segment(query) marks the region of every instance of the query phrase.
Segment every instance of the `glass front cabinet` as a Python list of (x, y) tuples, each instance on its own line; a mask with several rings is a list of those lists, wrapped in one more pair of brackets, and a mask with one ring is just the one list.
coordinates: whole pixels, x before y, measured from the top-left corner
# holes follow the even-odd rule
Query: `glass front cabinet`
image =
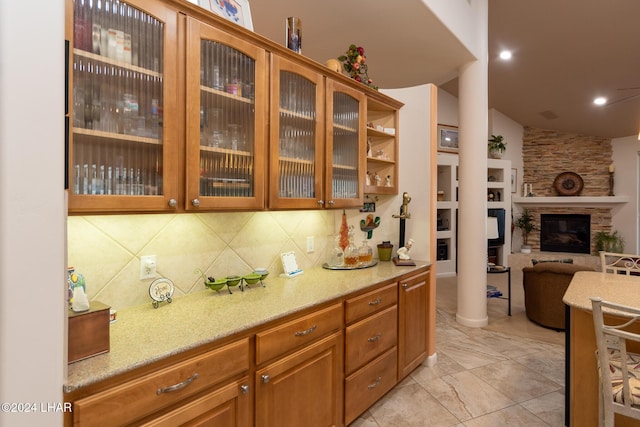
[(185, 209), (260, 209), (264, 207), (266, 155), (265, 137), (267, 100), (266, 95), (266, 61), (265, 51), (248, 42), (232, 36), (197, 20), (188, 18), (186, 114), (187, 165)]
[(76, 0), (72, 3), (73, 17), (73, 30), (70, 73), (73, 81), (69, 103), (71, 126), (69, 149), (69, 210), (80, 212), (162, 210), (175, 208), (177, 196), (176, 163), (170, 160), (176, 157), (176, 125), (169, 118), (176, 116), (176, 102), (166, 102), (176, 95), (176, 44), (169, 41), (176, 34), (176, 12), (167, 6), (145, 1), (145, 9), (137, 7), (135, 2), (127, 3), (111, 0)]
[[(386, 96), (355, 85), (322, 66), (189, 3), (166, 0), (67, 0), (67, 36), (72, 47), (69, 62), (69, 151), (68, 155), (69, 213), (84, 213), (349, 208), (362, 206), (365, 193), (397, 193), (397, 135), (373, 131), (366, 126), (369, 120), (377, 126), (396, 128), (398, 106), (386, 107)], [(391, 177), (392, 186), (365, 184), (369, 172)]]

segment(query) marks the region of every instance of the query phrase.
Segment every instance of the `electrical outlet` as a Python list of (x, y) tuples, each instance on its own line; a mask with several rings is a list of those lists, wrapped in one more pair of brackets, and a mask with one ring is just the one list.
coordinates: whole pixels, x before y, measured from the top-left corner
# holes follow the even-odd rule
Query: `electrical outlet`
[(312, 236), (308, 236), (306, 241), (307, 247), (307, 253), (311, 253), (315, 251), (315, 246), (314, 237)]
[(150, 255), (148, 256), (142, 256), (140, 259), (140, 280), (150, 279), (154, 279), (156, 276), (156, 255)]

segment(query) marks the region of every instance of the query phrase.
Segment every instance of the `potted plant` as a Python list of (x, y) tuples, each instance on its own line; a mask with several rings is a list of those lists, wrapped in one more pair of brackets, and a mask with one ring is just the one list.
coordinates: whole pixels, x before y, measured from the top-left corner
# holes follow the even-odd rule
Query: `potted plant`
[(503, 154), (506, 149), (506, 142), (504, 142), (504, 137), (501, 135), (492, 135), (488, 142), (489, 155), (493, 158), (497, 158), (497, 159), (501, 158)]
[(624, 252), (624, 239), (619, 235), (617, 231), (610, 232), (600, 231), (595, 234), (595, 250), (594, 255), (598, 255), (599, 251), (622, 253)]
[(531, 253), (531, 247), (528, 243), (528, 236), (532, 231), (538, 229), (534, 223), (534, 219), (533, 215), (526, 208), (519, 217), (514, 221), (514, 226), (521, 229), (522, 235), (522, 240), (521, 253)]

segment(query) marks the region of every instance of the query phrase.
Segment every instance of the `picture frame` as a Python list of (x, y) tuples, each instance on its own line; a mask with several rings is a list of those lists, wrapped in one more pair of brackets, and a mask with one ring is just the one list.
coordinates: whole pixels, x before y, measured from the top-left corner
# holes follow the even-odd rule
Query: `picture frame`
[(249, 0), (197, 0), (198, 5), (216, 14), (253, 32), (253, 25), (250, 8)]
[(459, 149), (458, 142), (458, 129), (456, 126), (444, 125), (438, 125), (438, 140), (437, 151), (442, 152), (454, 153), (458, 153)]
[(511, 193), (516, 193), (517, 191), (518, 186), (517, 185), (517, 170), (516, 168), (512, 168), (511, 171)]

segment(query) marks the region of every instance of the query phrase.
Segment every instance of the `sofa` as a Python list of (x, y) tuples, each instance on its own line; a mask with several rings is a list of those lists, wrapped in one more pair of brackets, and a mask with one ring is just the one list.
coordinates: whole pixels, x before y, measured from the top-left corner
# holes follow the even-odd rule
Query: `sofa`
[(557, 330), (565, 330), (565, 305), (562, 299), (575, 273), (581, 271), (595, 271), (590, 267), (576, 264), (561, 262), (539, 262), (533, 266), (523, 268), (523, 280), (526, 314), (528, 319), (542, 326)]

